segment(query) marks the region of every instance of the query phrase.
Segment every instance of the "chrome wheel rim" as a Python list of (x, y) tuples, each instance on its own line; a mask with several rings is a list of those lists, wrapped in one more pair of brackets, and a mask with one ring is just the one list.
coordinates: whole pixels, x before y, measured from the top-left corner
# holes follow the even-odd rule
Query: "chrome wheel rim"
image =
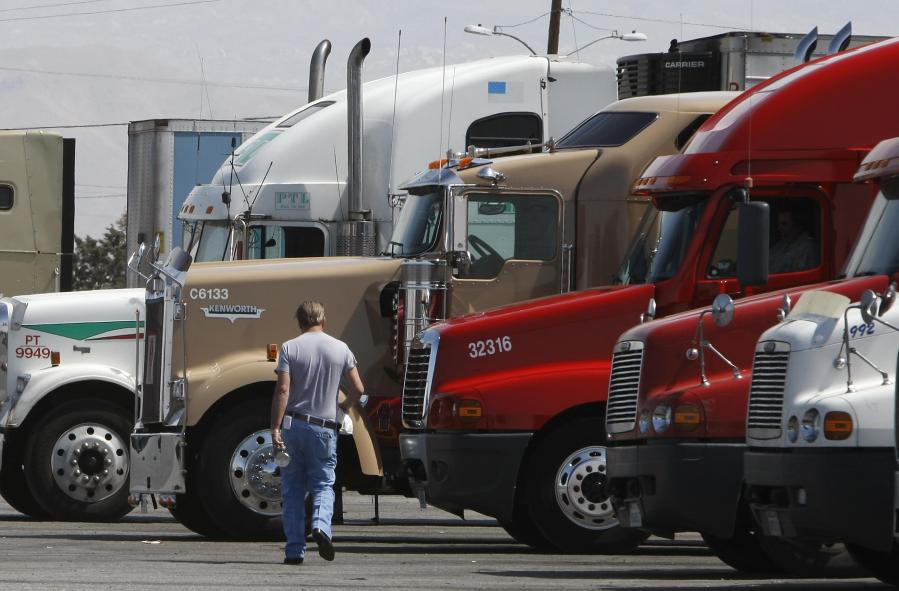
[(557, 473), (555, 483), (555, 498), (562, 513), (571, 521), (580, 527), (593, 530), (604, 530), (617, 526), (618, 522), (607, 492), (607, 478), (606, 467), (607, 459), (605, 447), (591, 446), (576, 451), (566, 458)]
[(81, 502), (94, 503), (107, 499), (127, 485), (129, 468), (128, 447), (127, 442), (114, 431), (103, 425), (94, 423), (83, 423), (67, 429), (57, 439), (52, 449), (51, 468), (54, 480), (59, 489), (68, 497)]
[(280, 471), (274, 462), (274, 450), (269, 429), (257, 431), (243, 439), (233, 452), (230, 463), (230, 480), (233, 492), (242, 505), (255, 513), (269, 517), (280, 515), (282, 511)]

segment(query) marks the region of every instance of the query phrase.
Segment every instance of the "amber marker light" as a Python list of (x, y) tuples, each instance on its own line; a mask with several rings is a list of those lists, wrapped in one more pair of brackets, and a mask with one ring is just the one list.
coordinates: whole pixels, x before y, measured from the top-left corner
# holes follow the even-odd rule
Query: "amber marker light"
[(483, 415), (483, 410), (480, 402), (476, 400), (462, 400), (457, 403), (456, 413), (459, 418), (466, 419), (480, 419)]
[(827, 440), (846, 440), (851, 436), (853, 429), (853, 422), (849, 413), (840, 411), (831, 411), (826, 414), (825, 418), (823, 431)]
[(673, 421), (676, 428), (680, 430), (692, 430), (696, 428), (701, 424), (702, 420), (701, 412), (698, 406), (691, 404), (683, 404), (676, 407), (674, 414)]
[(278, 356), (278, 348), (277, 344), (273, 343), (269, 343), (267, 346), (267, 361), (276, 361)]
[(60, 353), (57, 351), (51, 351), (50, 357), (52, 366), (55, 367), (60, 365)]

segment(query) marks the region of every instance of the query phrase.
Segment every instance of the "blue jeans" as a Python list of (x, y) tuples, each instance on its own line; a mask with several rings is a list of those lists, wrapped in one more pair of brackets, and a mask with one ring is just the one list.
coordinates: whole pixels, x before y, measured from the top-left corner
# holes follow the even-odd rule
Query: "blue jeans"
[(284, 554), (289, 558), (303, 557), (305, 553), (305, 498), (307, 491), (312, 497), (313, 514), (312, 528), (321, 530), (330, 537), (335, 496), (333, 488), (337, 458), (337, 433), (331, 429), (295, 420), (290, 429), (282, 431), (282, 436), (291, 460), (287, 466), (281, 469), (281, 487), (283, 507), (283, 526), (287, 541)]

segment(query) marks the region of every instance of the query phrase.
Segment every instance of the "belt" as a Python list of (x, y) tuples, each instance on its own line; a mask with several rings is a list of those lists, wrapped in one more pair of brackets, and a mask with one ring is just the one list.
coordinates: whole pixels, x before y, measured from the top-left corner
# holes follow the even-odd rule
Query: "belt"
[(312, 424), (339, 431), (341, 427), (341, 424), (337, 422), (301, 413), (287, 412), (286, 414), (297, 420), (303, 421)]

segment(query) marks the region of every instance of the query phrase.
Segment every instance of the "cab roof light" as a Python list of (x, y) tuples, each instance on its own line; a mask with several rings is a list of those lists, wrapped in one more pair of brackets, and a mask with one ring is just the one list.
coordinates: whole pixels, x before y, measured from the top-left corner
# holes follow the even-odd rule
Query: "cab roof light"
[(853, 429), (853, 422), (850, 414), (842, 411), (830, 411), (825, 416), (823, 431), (826, 439), (831, 440), (846, 440), (851, 436)]
[(673, 421), (675, 428), (682, 430), (694, 430), (702, 424), (702, 416), (700, 408), (696, 405), (692, 404), (681, 404), (676, 407), (674, 412)]
[(687, 175), (676, 175), (674, 176), (664, 176), (642, 177), (637, 179), (632, 188), (632, 193), (636, 195), (646, 195), (653, 191), (666, 190), (672, 190), (688, 183), (692, 180), (692, 177)]

